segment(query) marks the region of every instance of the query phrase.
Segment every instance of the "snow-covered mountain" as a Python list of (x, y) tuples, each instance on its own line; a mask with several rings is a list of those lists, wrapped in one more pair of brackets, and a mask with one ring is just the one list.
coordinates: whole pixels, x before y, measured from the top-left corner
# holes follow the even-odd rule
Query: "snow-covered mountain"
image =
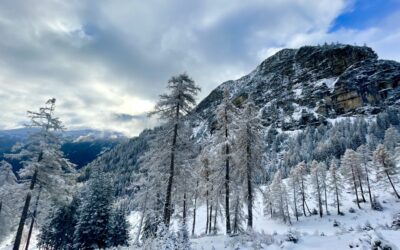
[[(195, 142), (203, 146), (212, 140), (216, 126), (215, 120), (217, 107), (222, 101), (224, 88), (228, 89), (233, 103), (240, 108), (251, 98), (255, 103), (262, 125), (263, 154), (262, 165), (267, 171), (265, 176), (257, 176), (259, 182), (264, 184), (256, 192), (255, 216), (255, 234), (247, 237), (259, 237), (251, 239), (240, 238), (236, 241), (223, 236), (203, 237), (191, 240), (197, 249), (232, 248), (242, 244), (263, 244), (274, 249), (284, 248), (293, 249), (318, 249), (322, 243), (330, 247), (330, 242), (337, 241), (340, 247), (349, 246), (349, 242), (355, 247), (371, 246), (372, 239), (380, 240), (383, 245), (385, 240), (392, 241), (399, 234), (381, 223), (391, 223), (393, 215), (398, 211), (398, 202), (389, 191), (381, 193), (382, 187), (374, 186), (380, 201), (385, 202), (383, 213), (371, 210), (350, 212), (355, 204), (350, 193), (346, 193), (342, 205), (347, 217), (329, 215), (319, 218), (309, 215), (302, 217), (293, 230), (289, 230), (286, 224), (269, 219), (264, 214), (264, 204), (261, 190), (267, 188), (274, 173), (280, 170), (283, 178), (287, 177), (292, 167), (302, 161), (309, 164), (314, 160), (328, 164), (332, 159), (339, 160), (347, 149), (355, 150), (362, 144), (373, 150), (384, 141), (385, 131), (392, 127), (398, 131), (400, 127), (400, 63), (386, 60), (379, 60), (374, 51), (367, 47), (344, 45), (325, 45), (323, 46), (308, 46), (297, 49), (285, 49), (268, 58), (249, 74), (237, 80), (224, 82), (209, 94), (188, 116)], [(111, 173), (110, 181), (118, 198), (118, 204), (125, 204), (135, 211), (135, 193), (141, 186), (134, 186), (135, 174), (141, 169), (140, 158), (149, 149), (149, 143), (163, 128), (143, 131), (138, 137), (123, 141), (111, 149), (103, 153), (81, 170), (79, 180), (85, 181), (91, 178), (95, 172), (106, 172)], [(68, 143), (76, 144), (92, 142), (97, 135), (89, 131), (72, 133), (66, 136)], [(204, 221), (207, 216), (206, 206), (199, 201), (196, 235), (201, 236), (204, 229)], [(371, 216), (372, 227), (385, 233), (385, 237), (355, 227), (367, 225), (364, 216)], [(295, 247), (287, 240), (291, 235), (303, 241), (305, 247)], [(309, 184), (307, 201), (312, 209), (317, 205), (312, 197), (313, 187)], [(223, 234), (224, 216), (219, 216), (214, 223)], [(137, 226), (140, 214), (133, 211), (131, 221)], [(14, 131), (15, 138), (24, 138), (24, 131)], [(339, 221), (342, 225), (335, 229), (333, 219)], [(4, 172), (9, 173), (9, 165), (4, 164)], [(173, 217), (172, 226), (176, 228), (177, 219)], [(113, 138), (114, 134), (106, 137)], [(189, 225), (193, 222), (189, 219)]]
[[(62, 132), (63, 141), (62, 150), (67, 157), (80, 168), (92, 161), (101, 154), (112, 148), (119, 143), (127, 139), (123, 134), (113, 131), (104, 131), (89, 129), (84, 129), (80, 130), (67, 130)], [(36, 130), (31, 128), (18, 128), (20, 129), (0, 130), (0, 160), (4, 159), (3, 154), (11, 151), (12, 146), (19, 142), (23, 142)], [(14, 161), (12, 163), (14, 170), (18, 170), (20, 166), (19, 163)]]
[[(274, 149), (266, 165), (273, 170), (284, 164), (286, 174), (290, 167), (301, 160), (305, 160), (324, 157), (325, 151), (330, 151), (329, 145), (333, 146), (339, 143), (334, 137), (340, 134), (344, 145), (333, 150), (335, 157), (340, 157), (347, 147), (356, 148), (359, 144), (352, 145), (355, 137), (362, 137), (365, 144), (368, 122), (378, 120), (378, 127), (374, 133), (381, 141), (385, 129), (390, 125), (391, 114), (397, 112), (400, 105), (400, 62), (385, 60), (379, 60), (377, 54), (369, 47), (337, 44), (339, 45), (307, 46), (296, 49), (285, 49), (268, 58), (249, 74), (239, 79), (225, 82), (212, 91), (205, 99), (201, 101), (190, 115), (190, 119), (197, 141), (201, 142), (212, 133), (215, 123), (215, 110), (222, 99), (224, 87), (228, 88), (234, 104), (240, 106), (250, 97), (255, 101), (264, 126), (265, 142), (265, 152), (269, 154)], [(116, 173), (116, 186), (121, 187), (120, 194), (131, 193), (127, 189), (130, 178), (137, 170), (137, 160), (147, 149), (147, 141), (154, 132), (148, 129), (137, 137), (123, 143), (96, 159), (86, 168), (85, 177), (93, 168)], [(298, 159), (289, 159), (289, 156), (298, 156)]]

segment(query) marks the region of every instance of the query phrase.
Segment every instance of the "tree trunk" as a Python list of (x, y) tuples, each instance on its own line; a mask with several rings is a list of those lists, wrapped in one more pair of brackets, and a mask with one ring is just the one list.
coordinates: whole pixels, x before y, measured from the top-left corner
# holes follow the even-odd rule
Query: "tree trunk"
[(316, 178), (317, 190), (318, 200), (319, 214), (322, 219), (323, 213), (322, 207), (321, 192), (319, 183), (318, 172), (317, 174)]
[(238, 233), (238, 223), (239, 209), (238, 211), (239, 207), (239, 204), (238, 197), (236, 197), (235, 208), (234, 214), (234, 218), (233, 233), (236, 234)]
[(285, 196), (285, 200), (287, 215), (288, 221), (290, 225), (292, 224), (289, 211), (289, 205), (288, 198), (289, 197)]
[(176, 119), (174, 127), (173, 138), (172, 142), (171, 153), (170, 166), (169, 175), (166, 193), (166, 197), (164, 209), (164, 213), (163, 217), (165, 226), (169, 228), (171, 213), (171, 198), (172, 188), (174, 173), (175, 153), (175, 149), (176, 145), (178, 130), (178, 122), (180, 109), (179, 104), (176, 108)]
[(216, 204), (215, 208), (214, 217), (213, 233), (213, 234), (217, 234), (217, 215), (218, 211), (217, 207), (218, 208)]
[(197, 180), (196, 185), (196, 187), (194, 201), (193, 219), (192, 228), (192, 234), (193, 236), (195, 232), (196, 216), (196, 210), (197, 202), (198, 190), (198, 186), (199, 182)]
[(366, 202), (366, 199), (365, 198), (363, 189), (362, 184), (361, 178), (359, 174), (358, 173), (358, 178), (360, 185), (360, 189), (363, 203), (364, 202)]
[(252, 230), (253, 226), (253, 215), (252, 211), (253, 207), (253, 199), (252, 180), (252, 169), (250, 164), (251, 156), (250, 144), (248, 141), (247, 146), (247, 189), (248, 194), (247, 199), (248, 215), (247, 228), (248, 230)]
[(389, 171), (385, 171), (385, 172), (390, 183), (395, 193), (397, 198), (400, 199), (400, 196), (397, 191), (392, 181), (388, 172)]
[(371, 208), (373, 208), (373, 204), (372, 193), (370, 185), (369, 176), (367, 165), (365, 164), (364, 166), (366, 174), (367, 184), (369, 197)]
[(212, 228), (212, 218), (213, 220), (212, 214), (213, 208), (212, 204), (210, 204), (210, 208), (209, 221), (209, 229), (208, 233), (211, 234)]
[(230, 216), (229, 199), (229, 181), (230, 183), (229, 174), (229, 157), (228, 159), (229, 151), (229, 147), (230, 146), (226, 145), (226, 153), (225, 166), (226, 170), (225, 177), (225, 213), (226, 229), (226, 233), (229, 234), (231, 233), (231, 220)]
[[(226, 229), (226, 233), (229, 234), (231, 233), (230, 216), (230, 206), (229, 202), (230, 188), (229, 189), (230, 181), (230, 175), (229, 156), (229, 146), (226, 142), (225, 149), (225, 155), (226, 159), (225, 160), (226, 167), (225, 180), (225, 209)], [(228, 130), (226, 126), (225, 128), (225, 135), (226, 141), (228, 138)], [(225, 116), (225, 122), (227, 122), (227, 118)]]
[(35, 205), (34, 211), (31, 220), (31, 222), (28, 234), (27, 241), (26, 245), (25, 250), (28, 250), (29, 248), (30, 241), (34, 224), (36, 217), (38, 206), (40, 198), (41, 190), (41, 186), (39, 189), (38, 195), (36, 200)]
[(335, 183), (335, 192), (336, 198), (337, 208), (337, 212), (339, 216), (341, 214), (340, 209), (339, 193), (337, 185), (337, 183)]
[(329, 214), (328, 207), (327, 192), (327, 186), (325, 181), (324, 188), (324, 192), (325, 202), (326, 212), (327, 216)]
[(353, 168), (351, 168), (352, 172), (352, 176), (354, 187), (355, 192), (356, 196), (356, 200), (358, 208), (361, 209), (359, 202), (358, 193), (356, 182), (355, 176)]
[(297, 208), (296, 193), (295, 183), (293, 183), (293, 194), (294, 204), (295, 212), (296, 220), (299, 221)]
[(186, 192), (184, 192), (183, 199), (183, 210), (182, 215), (183, 223), (186, 224), (186, 217), (187, 213), (186, 209), (187, 211), (186, 204)]
[[(27, 216), (31, 199), (32, 194), (31, 194), (35, 186), (37, 178), (38, 170), (37, 168), (36, 168), (32, 177), (29, 190), (26, 197), (20, 220), (17, 231), (16, 237), (14, 243), (13, 250), (19, 250), (20, 245), (21, 243), (23, 230)], [(43, 153), (41, 152), (39, 155), (38, 162), (40, 162), (42, 158)]]
[(208, 196), (205, 197), (207, 197), (206, 200), (206, 221), (205, 234), (209, 233), (208, 232), (209, 218), (209, 203)]
[(301, 179), (301, 186), (302, 202), (302, 207), (303, 213), (306, 218), (307, 214), (306, 216), (305, 206), (306, 204), (305, 198), (304, 181), (302, 176)]

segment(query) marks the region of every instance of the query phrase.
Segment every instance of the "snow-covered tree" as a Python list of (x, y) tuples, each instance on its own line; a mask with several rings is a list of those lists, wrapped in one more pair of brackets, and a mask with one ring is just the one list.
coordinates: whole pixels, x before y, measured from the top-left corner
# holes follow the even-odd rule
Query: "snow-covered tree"
[(165, 136), (168, 130), (164, 128), (156, 128), (153, 136), (149, 138), (148, 147), (149, 148), (143, 156), (139, 158), (139, 171), (135, 174), (131, 185), (135, 187), (135, 197), (133, 200), (133, 205), (141, 214), (138, 226), (138, 232), (136, 237), (134, 243), (138, 243), (141, 236), (143, 240), (150, 237), (155, 237), (158, 229), (157, 228), (163, 215), (163, 206), (165, 202), (165, 191), (167, 187), (169, 167), (169, 160), (170, 152), (169, 148), (164, 146), (169, 143), (169, 138)]
[(257, 118), (257, 111), (253, 101), (248, 101), (244, 108), (243, 112), (238, 123), (238, 128), (235, 149), (236, 165), (233, 171), (235, 171), (237, 176), (245, 182), (240, 184), (245, 187), (245, 193), (247, 205), (247, 227), (251, 230), (253, 226), (253, 212), (254, 192), (254, 188), (256, 184), (255, 178), (262, 172), (261, 162), (262, 154), (262, 145), (260, 130), (261, 132), (261, 124), (260, 119)]
[(275, 174), (273, 179), (270, 185), (272, 208), (273, 213), (277, 215), (280, 218), (286, 223), (290, 223), (290, 216), (288, 206), (288, 198), (286, 185), (283, 183), (282, 179), (282, 174), (280, 170), (278, 170)]
[(357, 177), (357, 173), (360, 172), (360, 162), (358, 154), (353, 150), (348, 148), (345, 152), (345, 153), (341, 159), (341, 164), (343, 175), (348, 183), (354, 188), (354, 193), (356, 196), (356, 202), (358, 207), (361, 208), (359, 203), (360, 203), (358, 195), (358, 189), (359, 183)]
[(307, 197), (307, 189), (306, 191), (307, 183), (307, 167), (305, 163), (306, 162), (299, 162), (295, 167), (293, 171), (293, 179), (298, 181), (298, 185), (299, 191), (302, 207), (303, 215), (306, 216), (306, 207), (308, 212), (310, 215), (310, 211), (309, 209), (306, 201)]
[(392, 158), (389, 154), (388, 151), (384, 145), (380, 144), (374, 152), (374, 161), (377, 168), (377, 178), (378, 180), (387, 179), (391, 186), (396, 196), (396, 197), (400, 199), (400, 196), (397, 191), (395, 185), (395, 181), (397, 177), (398, 173), (398, 171), (394, 162)]
[(300, 181), (300, 177), (297, 172), (297, 170), (296, 168), (292, 168), (290, 172), (290, 176), (289, 185), (291, 190), (293, 202), (293, 208), (295, 216), (297, 221), (299, 220), (298, 203), (299, 193)]
[(28, 127), (37, 129), (37, 132), (32, 133), (27, 142), (23, 144), (18, 144), (13, 147), (13, 153), (5, 156), (9, 158), (22, 161), (23, 166), (19, 172), (19, 176), (25, 180), (30, 180), (29, 189), (25, 201), (17, 231), (16, 238), (14, 244), (14, 250), (18, 249), (20, 245), (24, 225), (27, 218), (33, 191), (38, 184), (42, 187), (43, 199), (47, 201), (54, 200), (62, 200), (69, 196), (73, 184), (74, 170), (75, 166), (66, 159), (60, 149), (61, 145), (59, 136), (56, 132), (64, 129), (60, 119), (54, 116), (56, 99), (52, 98), (47, 101), (44, 107), (41, 107), (38, 112), (34, 111), (28, 111), (28, 116), (30, 120)]
[(324, 170), (319, 163), (314, 160), (311, 164), (311, 181), (313, 185), (313, 193), (315, 197), (318, 207), (320, 217), (324, 216), (323, 215), (323, 197), (322, 199), (323, 186)]
[(77, 222), (78, 214), (77, 214), (80, 201), (78, 198), (74, 198), (69, 204), (62, 204), (52, 208), (54, 209), (47, 215), (46, 222), (41, 228), (40, 233), (38, 237), (38, 247), (41, 249), (63, 249), (70, 250), (74, 249), (73, 243), (73, 239), (75, 228)]
[(334, 200), (334, 205), (336, 206), (338, 215), (341, 215), (342, 213), (340, 210), (342, 195), (344, 189), (342, 177), (338, 169), (336, 162), (332, 159), (329, 170), (328, 185), (330, 190), (333, 194)]
[(167, 88), (169, 89), (169, 93), (160, 95), (160, 98), (156, 105), (154, 111), (150, 113), (157, 115), (166, 122), (165, 126), (171, 129), (171, 133), (167, 133), (170, 137), (170, 143), (163, 145), (170, 150), (168, 179), (167, 186), (165, 193), (165, 199), (163, 217), (164, 222), (168, 229), (170, 223), (170, 219), (172, 214), (172, 191), (175, 172), (175, 161), (178, 135), (180, 130), (180, 127), (184, 119), (184, 116), (188, 114), (196, 103), (195, 98), (200, 89), (188, 75), (185, 73), (177, 76), (173, 76), (168, 82)]
[(110, 219), (108, 227), (108, 234), (107, 245), (108, 247), (129, 246), (129, 224), (126, 217), (126, 212), (123, 208), (119, 208), (113, 209)]
[(74, 234), (74, 247), (78, 249), (93, 249), (96, 247), (101, 249), (107, 247), (110, 233), (109, 230), (109, 226), (111, 218), (112, 210), (113, 190), (107, 177), (101, 174), (99, 174), (90, 178), (87, 188), (82, 195), (81, 204), (78, 210), (79, 217), (78, 218), (76, 228)]
[(385, 131), (384, 140), (384, 145), (388, 151), (392, 154), (393, 154), (395, 149), (398, 145), (400, 142), (400, 134), (398, 130), (393, 126), (391, 126)]
[(187, 229), (186, 222), (185, 224), (182, 220), (179, 224), (179, 228), (176, 234), (176, 249), (188, 250), (192, 249), (191, 247), (191, 243), (189, 237), (189, 233)]
[(368, 191), (368, 193), (371, 207), (373, 210), (374, 206), (373, 197), (371, 188), (370, 177), (370, 166), (369, 166), (372, 159), (371, 153), (369, 149), (366, 145), (362, 145), (356, 149), (359, 156), (360, 162), (363, 167), (364, 173), (366, 179)]
[(223, 98), (222, 102), (219, 104), (216, 110), (217, 118), (217, 124), (218, 128), (216, 132), (215, 139), (215, 143), (218, 150), (218, 155), (215, 156), (222, 160), (223, 164), (217, 164), (217, 166), (223, 166), (225, 171), (224, 187), (225, 195), (225, 214), (226, 230), (227, 234), (231, 234), (230, 201), (230, 194), (231, 170), (230, 170), (232, 161), (231, 160), (232, 156), (231, 156), (234, 138), (234, 134), (232, 130), (236, 129), (235, 121), (237, 117), (237, 109), (230, 100), (230, 95), (227, 87), (224, 88)]
[(322, 187), (324, 194), (324, 199), (326, 214), (328, 214), (329, 216), (328, 203), (328, 194), (327, 196), (328, 190), (328, 168), (326, 164), (324, 162), (320, 162), (319, 165), (321, 173), (321, 177)]

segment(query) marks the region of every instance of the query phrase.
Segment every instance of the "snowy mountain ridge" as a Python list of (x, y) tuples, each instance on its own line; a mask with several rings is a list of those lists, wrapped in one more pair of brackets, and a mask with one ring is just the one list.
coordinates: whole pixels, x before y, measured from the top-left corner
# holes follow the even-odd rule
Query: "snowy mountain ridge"
[[(208, 96), (199, 103), (190, 116), (193, 132), (198, 143), (205, 142), (215, 128), (215, 109), (221, 101), (224, 87), (228, 88), (234, 104), (240, 106), (250, 97), (254, 100), (265, 129), (263, 133), (267, 136), (266, 147), (271, 147), (274, 139), (279, 144), (288, 138), (274, 138), (281, 132), (292, 137), (309, 128), (316, 128), (320, 126), (333, 125), (350, 117), (352, 122), (358, 117), (369, 119), (391, 108), (398, 109), (400, 102), (400, 63), (395, 61), (379, 60), (372, 48), (338, 44), (340, 45), (307, 46), (296, 49), (285, 49), (268, 58), (249, 74), (238, 79), (225, 82), (212, 91)], [(88, 178), (88, 174), (93, 168), (115, 173), (123, 181), (117, 179), (117, 186), (122, 188), (120, 193), (126, 193), (127, 185), (138, 168), (138, 159), (147, 149), (147, 143), (154, 134), (153, 130), (145, 130), (141, 135), (121, 144), (98, 158), (87, 166), (84, 173), (84, 179)]]

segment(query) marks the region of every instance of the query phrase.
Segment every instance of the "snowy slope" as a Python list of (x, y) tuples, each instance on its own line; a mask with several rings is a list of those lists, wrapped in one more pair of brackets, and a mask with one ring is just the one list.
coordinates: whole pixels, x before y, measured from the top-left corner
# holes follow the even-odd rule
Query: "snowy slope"
[[(263, 215), (263, 204), (262, 193), (263, 187), (257, 192), (254, 210), (254, 227), (255, 235), (253, 235), (252, 242), (243, 242), (244, 236), (229, 237), (225, 235), (223, 217), (218, 214), (218, 234), (214, 236), (204, 236), (206, 209), (204, 205), (199, 207), (197, 211), (195, 234), (192, 239), (192, 245), (195, 250), (228, 249), (322, 249), (331, 250), (348, 249), (351, 244), (354, 249), (371, 249), (370, 244), (371, 240), (378, 239), (384, 244), (388, 244), (394, 249), (400, 249), (400, 231), (393, 230), (390, 228), (393, 216), (400, 211), (400, 201), (393, 196), (387, 188), (380, 186), (375, 186), (372, 188), (385, 209), (381, 212), (371, 210), (368, 203), (361, 203), (362, 209), (359, 210), (354, 202), (352, 193), (344, 193), (341, 210), (346, 214), (343, 216), (336, 215), (334, 206), (328, 206), (331, 215), (324, 215), (322, 219), (317, 215), (309, 217), (300, 217), (297, 223), (292, 213), (292, 224), (288, 225), (278, 220)], [(131, 225), (131, 242), (135, 241), (138, 224), (140, 217), (140, 213), (136, 212), (132, 212), (128, 219)], [(12, 249), (13, 235), (10, 235), (0, 246), (0, 250), (7, 250)], [(296, 243), (285, 241), (289, 232), (291, 232), (299, 237), (299, 241)], [(314, 200), (310, 197), (307, 201), (311, 209), (316, 207)], [(31, 249), (35, 249), (35, 237), (38, 231), (35, 230)], [(192, 221), (192, 214), (188, 221), (189, 231), (191, 231)], [(256, 248), (255, 244), (264, 242), (268, 242), (268, 244), (261, 244), (261, 248)], [(332, 226), (335, 220), (339, 223), (338, 227)], [(140, 249), (140, 247), (130, 247), (121, 249)], [(356, 213), (350, 213), (349, 208), (354, 208)], [(372, 228), (366, 228), (369, 224)], [(176, 228), (175, 224), (172, 228)], [(173, 223), (176, 224), (176, 219)]]

